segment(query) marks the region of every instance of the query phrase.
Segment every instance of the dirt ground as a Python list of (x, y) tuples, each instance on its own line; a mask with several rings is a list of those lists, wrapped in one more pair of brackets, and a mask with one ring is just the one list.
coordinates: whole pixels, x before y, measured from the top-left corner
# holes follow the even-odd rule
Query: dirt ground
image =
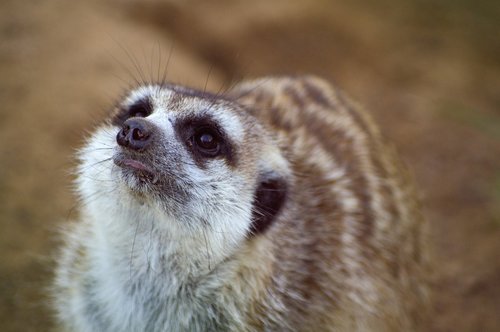
[(0, 331), (45, 331), (54, 327), (47, 290), (52, 274), (57, 226), (77, 216), (71, 182), (74, 150), (81, 145), (86, 132), (102, 119), (118, 95), (135, 80), (153, 80), (165, 71), (170, 80), (199, 87), (207, 86), (214, 91), (227, 87), (239, 79), (264, 75), (313, 73), (331, 80), (368, 108), (379, 122), (386, 136), (396, 144), (404, 159), (413, 169), (423, 197), (426, 215), (431, 225), (431, 243), (436, 262), (433, 280), (434, 314), (429, 331), (500, 331), (500, 1), (430, 0), (307, 1), (149, 0), (72, 1), (56, 0), (25, 1), (1, 0), (0, 10)]

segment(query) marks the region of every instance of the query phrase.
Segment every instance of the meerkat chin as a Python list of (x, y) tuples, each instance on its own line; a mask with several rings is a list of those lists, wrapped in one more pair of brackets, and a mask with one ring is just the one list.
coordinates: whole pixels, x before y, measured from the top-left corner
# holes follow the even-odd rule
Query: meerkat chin
[(81, 201), (81, 218), (64, 233), (66, 241), (60, 256), (54, 290), (56, 309), (62, 325), (69, 331), (409, 331), (417, 329), (425, 311), (425, 228), (411, 184), (391, 149), (387, 148), (370, 118), (328, 83), (313, 77), (284, 77), (263, 79), (241, 84), (223, 95), (214, 95), (171, 84), (147, 85), (134, 90), (118, 103), (110, 119), (95, 131), (80, 152), (77, 185)]

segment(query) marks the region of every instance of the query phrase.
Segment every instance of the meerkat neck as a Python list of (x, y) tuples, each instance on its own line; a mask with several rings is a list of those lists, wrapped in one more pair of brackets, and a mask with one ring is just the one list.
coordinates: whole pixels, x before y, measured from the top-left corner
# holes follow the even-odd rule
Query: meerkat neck
[[(103, 266), (124, 275), (134, 277), (159, 274), (169, 276), (179, 284), (205, 277), (220, 270), (225, 270), (220, 265), (230, 260), (231, 254), (227, 252), (228, 244), (220, 244), (226, 241), (223, 233), (218, 234), (198, 220), (178, 220), (162, 211), (160, 207), (152, 206), (146, 204), (133, 206), (125, 204), (119, 208), (115, 209), (100, 210), (98, 215), (91, 213), (97, 210), (92, 207), (83, 217), (90, 219), (96, 239), (89, 249), (95, 250), (96, 257), (103, 260)], [(178, 225), (190, 223), (207, 227), (182, 227)], [(183, 241), (177, 241), (179, 237), (183, 237)], [(223, 274), (217, 277), (222, 280)], [(220, 249), (224, 245), (225, 251)]]

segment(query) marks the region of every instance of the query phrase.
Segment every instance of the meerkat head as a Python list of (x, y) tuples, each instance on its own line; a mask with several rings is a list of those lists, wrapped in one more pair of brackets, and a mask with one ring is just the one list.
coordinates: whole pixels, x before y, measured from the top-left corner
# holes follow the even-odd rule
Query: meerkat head
[[(289, 168), (275, 141), (255, 119), (236, 103), (214, 95), (172, 85), (151, 85), (134, 90), (117, 106), (111, 119), (95, 132), (81, 153), (80, 176), (78, 182), (81, 196), (91, 211), (106, 211), (114, 216), (126, 216), (133, 220), (147, 219), (155, 229), (170, 235), (176, 241), (184, 241), (186, 237), (204, 242), (208, 241), (210, 247), (221, 252), (220, 258), (253, 235), (264, 231), (274, 220), (285, 202), (289, 176)], [(95, 199), (96, 193), (101, 195), (101, 199)], [(125, 222), (117, 219), (118, 224)]]

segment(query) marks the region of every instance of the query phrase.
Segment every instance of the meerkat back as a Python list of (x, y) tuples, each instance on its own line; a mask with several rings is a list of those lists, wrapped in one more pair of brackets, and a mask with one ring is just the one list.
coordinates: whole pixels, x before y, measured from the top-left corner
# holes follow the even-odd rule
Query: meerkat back
[[(408, 331), (421, 329), (427, 315), (428, 295), (426, 277), (429, 261), (426, 244), (427, 226), (422, 216), (411, 176), (399, 160), (393, 148), (385, 143), (371, 117), (341, 92), (322, 79), (314, 77), (264, 79), (242, 84), (235, 89), (234, 96), (278, 137), (278, 141), (293, 170), (295, 184), (292, 192), (295, 210), (292, 222), (285, 222), (270, 229), (267, 235), (278, 249), (275, 268), (284, 270), (275, 274), (290, 276), (289, 284), (283, 287), (290, 296), (303, 299), (302, 307), (299, 301), (289, 301), (297, 305), (289, 318), (297, 330), (388, 331)], [(303, 325), (304, 316), (310, 321)]]
[(383, 143), (377, 128), (366, 114), (325, 81), (312, 77), (269, 78), (243, 83), (221, 96), (170, 84), (153, 84), (131, 91), (117, 106), (111, 118), (97, 129), (81, 151), (77, 184), (82, 203), (80, 220), (65, 233), (66, 243), (60, 256), (54, 291), (57, 312), (63, 326), (72, 331), (409, 331), (419, 330), (426, 309), (426, 284), (424, 280), (427, 258), (425, 244), (425, 226), (409, 177), (392, 150)]

